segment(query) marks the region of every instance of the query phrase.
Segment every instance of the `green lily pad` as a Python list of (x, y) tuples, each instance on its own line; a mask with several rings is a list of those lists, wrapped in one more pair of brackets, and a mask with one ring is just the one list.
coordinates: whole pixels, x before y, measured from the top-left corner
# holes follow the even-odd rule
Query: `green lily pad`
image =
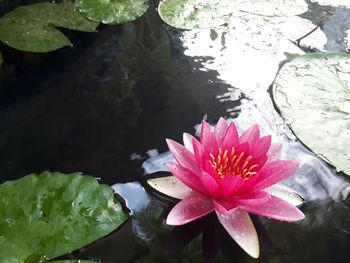
[(76, 0), (75, 4), (78, 10), (91, 20), (104, 23), (113, 25), (125, 23), (132, 21), (141, 16), (147, 11), (148, 7), (148, 0), (108, 0), (110, 1), (102, 0)]
[(89, 32), (94, 32), (98, 24), (97, 23), (86, 18), (77, 11), (72, 3), (60, 3), (56, 4), (52, 3), (40, 3), (36, 4), (19, 7), (3, 16), (0, 20), (0, 40), (11, 47), (24, 51), (33, 52), (49, 52), (63, 47), (72, 45), (68, 38), (67, 38), (55, 27), (60, 27), (68, 29)]
[(293, 16), (301, 14), (308, 10), (308, 4), (303, 0), (253, 0), (255, 1), (249, 0), (236, 0), (238, 8), (242, 11), (260, 15), (267, 16)]
[(292, 129), (298, 138), (313, 151), (322, 158), (331, 164), (336, 167), (337, 171), (342, 171), (350, 175), (350, 74), (350, 55), (339, 53), (314, 53), (298, 57), (283, 65), (276, 78), (273, 88), (273, 94), (276, 103), (287, 123)]
[(158, 11), (161, 18), (168, 24), (174, 27), (183, 29), (206, 28), (213, 28), (224, 24), (228, 22), (229, 16), (232, 13), (237, 10), (236, 6), (236, 2), (231, 0), (164, 0), (159, 3)]
[(39, 262), (60, 256), (80, 248), (110, 233), (123, 223), (127, 219), (127, 215), (123, 212), (120, 204), (115, 200), (112, 189), (106, 185), (100, 185), (94, 177), (84, 176), (79, 173), (67, 174), (44, 172), (39, 175), (32, 174), (15, 181), (9, 181), (0, 185), (0, 253), (2, 262)]

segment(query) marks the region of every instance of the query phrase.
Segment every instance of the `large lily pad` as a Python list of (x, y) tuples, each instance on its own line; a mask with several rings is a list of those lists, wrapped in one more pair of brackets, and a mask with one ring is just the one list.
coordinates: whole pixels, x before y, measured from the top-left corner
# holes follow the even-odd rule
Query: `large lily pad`
[(229, 0), (165, 0), (160, 2), (158, 8), (159, 14), (164, 21), (168, 24), (174, 27), (183, 29), (206, 28), (212, 28), (226, 23), (228, 20), (230, 14), (237, 10), (235, 1)]
[(106, 185), (100, 185), (95, 178), (88, 176), (83, 176), (79, 173), (64, 175), (65, 174), (45, 172), (39, 175), (30, 175), (15, 181), (9, 181), (0, 185), (0, 248), (1, 262), (39, 262), (65, 254), (82, 247), (112, 232), (126, 220), (127, 216), (122, 210), (121, 205), (115, 200), (112, 189)]
[(339, 53), (315, 53), (298, 57), (283, 65), (276, 78), (273, 89), (273, 93), (275, 101), (283, 116), (298, 138), (313, 151), (326, 161), (335, 166), (338, 171), (343, 171), (350, 175), (350, 55)]
[(303, 0), (253, 0), (255, 1), (247, 0), (236, 0), (238, 8), (242, 11), (260, 15), (269, 16), (293, 16), (301, 14), (308, 10), (308, 4)]
[(35, 52), (47, 52), (58, 49), (62, 47), (72, 45), (68, 38), (67, 38), (55, 27), (60, 27), (75, 30), (90, 32), (94, 32), (98, 24), (98, 23), (85, 18), (77, 11), (72, 3), (61, 3), (57, 4), (51, 3), (39, 3), (36, 4), (19, 7), (3, 16), (0, 20), (0, 40), (11, 47), (24, 51)]
[(148, 0), (108, 0), (110, 1), (102, 0), (76, 0), (75, 3), (77, 8), (87, 17), (95, 21), (113, 25), (120, 24), (132, 21), (141, 16), (145, 13), (148, 8)]

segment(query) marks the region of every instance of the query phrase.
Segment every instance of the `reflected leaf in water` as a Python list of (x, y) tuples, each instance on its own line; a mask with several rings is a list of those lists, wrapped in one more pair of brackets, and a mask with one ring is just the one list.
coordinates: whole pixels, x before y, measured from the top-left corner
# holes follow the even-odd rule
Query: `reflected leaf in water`
[(148, 7), (148, 0), (114, 0), (110, 1), (100, 0), (75, 0), (75, 5), (80, 12), (90, 19), (97, 22), (101, 22), (105, 24), (115, 25), (125, 23), (132, 21), (141, 16), (147, 11)]
[(343, 171), (350, 175), (350, 142), (349, 138), (350, 134), (350, 98), (349, 94), (350, 86), (350, 56), (342, 53), (315, 53), (298, 57), (283, 65), (276, 78), (273, 88), (274, 100), (280, 110), (283, 117), (299, 139), (321, 158), (336, 167), (337, 171)]

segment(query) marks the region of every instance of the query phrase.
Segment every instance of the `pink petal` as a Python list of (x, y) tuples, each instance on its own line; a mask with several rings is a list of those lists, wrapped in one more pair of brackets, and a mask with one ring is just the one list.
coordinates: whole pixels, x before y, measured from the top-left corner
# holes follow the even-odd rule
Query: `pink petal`
[(288, 203), (276, 197), (269, 195), (269, 199), (265, 202), (256, 204), (252, 203), (244, 205), (240, 205), (241, 208), (251, 213), (264, 216), (270, 218), (278, 220), (290, 222), (300, 220), (304, 218), (305, 216), (299, 209)]
[(258, 191), (260, 192), (256, 192), (250, 193), (241, 197), (237, 202), (238, 204), (238, 206), (243, 206), (252, 204), (254, 205), (258, 205), (265, 202), (269, 199), (270, 195), (267, 193), (263, 191)]
[(197, 165), (197, 163), (193, 154), (187, 149), (182, 145), (170, 139), (166, 139), (170, 152), (171, 152), (176, 160), (179, 164), (180, 165), (188, 169), (192, 172), (196, 174), (200, 174), (200, 171)]
[(200, 178), (189, 170), (177, 164), (172, 163), (168, 163), (166, 164), (172, 174), (181, 181), (181, 182), (194, 191), (199, 193), (206, 194), (207, 192), (205, 188), (202, 185)]
[(227, 124), (225, 119), (221, 117), (218, 122), (215, 129), (215, 135), (217, 139), (218, 144), (221, 144), (222, 141), (225, 136), (226, 132), (228, 128)]
[(220, 189), (219, 186), (214, 178), (209, 174), (204, 171), (203, 170), (201, 177), (200, 176), (202, 184), (207, 191), (210, 195), (211, 197), (215, 197), (217, 196)]
[(258, 165), (256, 169), (254, 170), (256, 171), (260, 171), (260, 169), (264, 167), (264, 165), (268, 159), (269, 158), (265, 155), (263, 156), (262, 156), (256, 159), (251, 160), (251, 163), (257, 164)]
[(239, 143), (238, 134), (235, 124), (232, 122), (227, 129), (225, 136), (221, 142), (220, 146), (222, 149), (223, 150), (231, 150), (232, 146), (236, 148)]
[(166, 223), (170, 225), (183, 225), (206, 215), (213, 211), (213, 205), (211, 199), (200, 195), (190, 196), (185, 198), (178, 203), (170, 212), (167, 218)]
[(240, 143), (248, 142), (249, 144), (250, 145), (255, 144), (258, 140), (260, 136), (260, 133), (259, 126), (256, 124), (252, 126), (241, 135), (239, 139)]
[(280, 157), (282, 146), (280, 143), (272, 143), (270, 147), (268, 153), (268, 157), (270, 162), (273, 161), (274, 161), (280, 158)]
[(236, 201), (229, 201), (224, 199), (218, 200), (213, 199), (212, 201), (214, 206), (214, 209), (224, 215), (228, 215), (230, 214), (239, 208)]
[(253, 186), (254, 190), (259, 190), (273, 185), (295, 174), (299, 166), (299, 163), (295, 161), (289, 160), (278, 160), (280, 161), (276, 161), (265, 164), (264, 166), (255, 177), (256, 179)]
[(204, 150), (201, 143), (196, 139), (194, 138), (192, 141), (193, 145), (193, 149), (195, 158), (198, 166), (201, 169), (203, 169), (204, 165), (203, 165), (205, 154)]
[(193, 139), (194, 139), (196, 138), (191, 135), (187, 133), (183, 133), (183, 141), (184, 145), (189, 151), (193, 153), (193, 142), (192, 144)]
[(221, 195), (224, 197), (228, 197), (232, 195), (241, 188), (244, 183), (244, 180), (239, 176), (225, 176), (225, 177), (219, 180), (219, 184), (221, 191)]
[(254, 159), (257, 158), (267, 155), (267, 153), (271, 145), (271, 135), (267, 135), (269, 136), (265, 136), (260, 139), (257, 140), (255, 145), (252, 145), (250, 148), (250, 153), (253, 157)]
[(259, 243), (257, 234), (254, 226), (250, 218), (248, 213), (244, 210), (238, 209), (229, 216), (223, 215), (217, 212), (216, 212), (219, 220), (229, 234), (245, 252), (254, 258), (259, 258)]
[(212, 128), (207, 122), (203, 121), (202, 123), (201, 130), (200, 141), (203, 147), (205, 152), (209, 154), (212, 151), (217, 149), (218, 148), (218, 144), (213, 132), (213, 130)]

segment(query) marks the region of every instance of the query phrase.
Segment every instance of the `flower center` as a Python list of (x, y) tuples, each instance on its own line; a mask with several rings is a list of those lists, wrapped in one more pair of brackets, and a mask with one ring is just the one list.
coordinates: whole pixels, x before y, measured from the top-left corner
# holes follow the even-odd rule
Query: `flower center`
[(257, 174), (256, 169), (259, 165), (250, 163), (252, 156), (248, 155), (244, 152), (239, 153), (235, 153), (235, 149), (233, 146), (230, 151), (227, 150), (223, 151), (219, 147), (218, 153), (215, 157), (211, 152), (210, 155), (210, 162), (215, 171), (218, 176), (222, 178), (226, 176), (239, 176), (244, 179), (247, 179), (252, 176)]

